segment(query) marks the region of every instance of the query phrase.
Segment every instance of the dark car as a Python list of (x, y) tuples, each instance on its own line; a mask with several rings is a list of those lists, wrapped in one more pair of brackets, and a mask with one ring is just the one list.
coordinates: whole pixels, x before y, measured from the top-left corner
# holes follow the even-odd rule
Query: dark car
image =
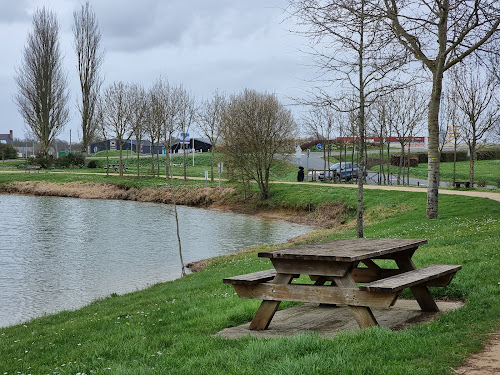
[[(341, 163), (336, 163), (331, 165), (329, 169), (326, 173), (326, 175), (324, 171), (319, 172), (317, 176), (318, 180), (331, 180), (332, 178), (338, 180), (350, 180), (358, 177), (358, 167), (357, 163), (345, 162)], [(367, 176), (367, 173), (365, 169), (364, 175)]]

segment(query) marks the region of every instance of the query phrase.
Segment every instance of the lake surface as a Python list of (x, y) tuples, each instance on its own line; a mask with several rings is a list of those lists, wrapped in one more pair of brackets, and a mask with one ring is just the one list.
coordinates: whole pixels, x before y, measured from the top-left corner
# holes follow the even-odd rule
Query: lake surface
[[(122, 294), (144, 288), (159, 282), (180, 278), (181, 266), (179, 258), (175, 224), (172, 207), (168, 205), (127, 201), (0, 195), (0, 327), (18, 323), (49, 313), (81, 307), (96, 299), (108, 296), (113, 293)], [(271, 221), (245, 215), (178, 206), (184, 263), (230, 253), (253, 245), (284, 242), (290, 238), (309, 232), (313, 228), (279, 221)]]

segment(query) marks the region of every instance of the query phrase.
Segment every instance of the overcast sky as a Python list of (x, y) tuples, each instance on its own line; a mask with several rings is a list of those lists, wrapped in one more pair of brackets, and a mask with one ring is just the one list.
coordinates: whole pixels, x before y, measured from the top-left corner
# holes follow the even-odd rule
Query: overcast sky
[[(115, 81), (136, 82), (148, 88), (160, 74), (174, 84), (183, 84), (199, 100), (210, 95), (215, 89), (235, 93), (247, 88), (276, 93), (285, 104), (292, 103), (287, 97), (296, 97), (302, 95), (303, 78), (310, 72), (304, 67), (306, 57), (297, 50), (305, 42), (287, 31), (292, 27), (286, 20), (282, 9), (286, 4), (286, 0), (99, 0), (89, 1), (97, 16), (102, 33), (102, 41), (106, 54), (102, 72), (105, 79), (104, 87)], [(69, 140), (69, 129), (74, 143), (79, 139), (79, 114), (75, 106), (80, 95), (72, 35), (73, 12), (80, 9), (84, 1), (72, 0), (0, 0), (0, 35), (2, 52), (0, 56), (0, 110), (1, 114), (0, 133), (6, 133), (12, 128), (15, 138), (24, 138), (27, 128), (12, 99), (17, 89), (13, 78), (21, 63), (22, 51), (31, 28), (32, 16), (35, 9), (44, 6), (56, 13), (60, 26), (60, 40), (66, 73), (69, 81), (71, 120), (59, 138)]]

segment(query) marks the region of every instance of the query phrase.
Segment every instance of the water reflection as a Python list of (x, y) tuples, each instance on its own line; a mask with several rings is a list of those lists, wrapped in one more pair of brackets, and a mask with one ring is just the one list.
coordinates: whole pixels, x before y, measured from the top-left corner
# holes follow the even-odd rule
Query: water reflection
[[(0, 326), (14, 324), (42, 314), (80, 307), (94, 300), (114, 293), (123, 294), (159, 282), (173, 279), (180, 276), (180, 266), (175, 231), (175, 223), (170, 206), (164, 205), (121, 201), (0, 195)], [(282, 222), (267, 221), (250, 216), (185, 207), (178, 207), (184, 260), (188, 262), (224, 254), (257, 244), (283, 242), (289, 238), (311, 231), (308, 227)]]

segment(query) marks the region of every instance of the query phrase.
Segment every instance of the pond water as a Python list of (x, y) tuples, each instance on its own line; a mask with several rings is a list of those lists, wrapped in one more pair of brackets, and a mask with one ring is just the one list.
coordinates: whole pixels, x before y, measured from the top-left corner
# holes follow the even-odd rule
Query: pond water
[[(108, 296), (113, 293), (122, 294), (147, 287), (153, 284), (178, 278), (181, 270), (173, 211), (170, 205), (125, 201), (0, 195), (0, 327), (18, 323), (44, 314), (81, 307), (96, 299)], [(310, 227), (283, 222), (266, 220), (246, 215), (178, 206), (182, 248), (185, 263), (229, 253), (259, 244), (284, 242), (288, 239), (310, 231)]]

